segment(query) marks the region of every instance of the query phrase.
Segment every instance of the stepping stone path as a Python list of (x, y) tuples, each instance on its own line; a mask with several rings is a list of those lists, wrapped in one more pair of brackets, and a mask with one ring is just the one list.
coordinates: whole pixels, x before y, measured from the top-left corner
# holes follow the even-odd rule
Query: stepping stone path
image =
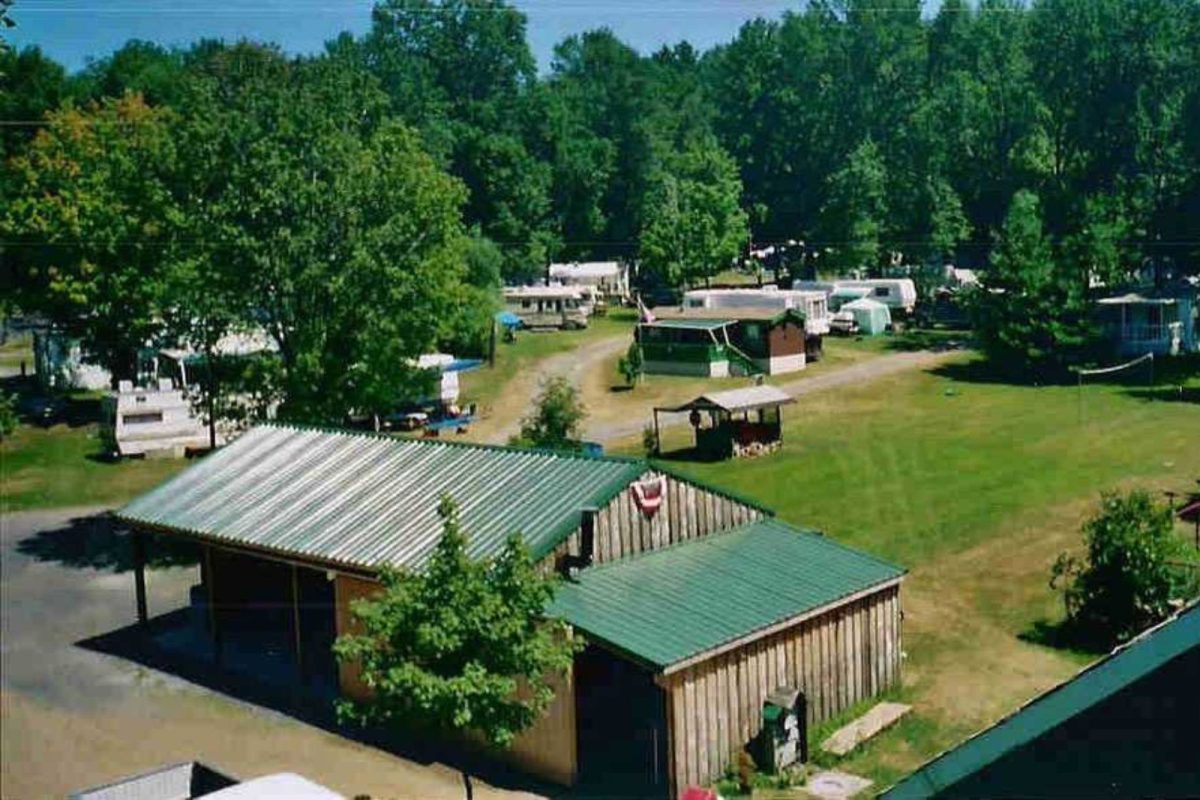
[(855, 775), (836, 771), (826, 771), (811, 775), (804, 788), (808, 794), (821, 800), (847, 800), (872, 785), (872, 781)]
[(838, 756), (844, 756), (861, 743), (869, 739), (888, 727), (894, 724), (911, 710), (911, 706), (897, 703), (884, 702), (874, 706), (865, 714), (839, 729), (823, 742), (821, 746), (822, 750)]

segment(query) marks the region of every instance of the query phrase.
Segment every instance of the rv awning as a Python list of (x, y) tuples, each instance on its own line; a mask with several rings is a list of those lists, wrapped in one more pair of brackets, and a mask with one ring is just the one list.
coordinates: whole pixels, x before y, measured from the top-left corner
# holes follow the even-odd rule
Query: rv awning
[(1158, 298), (1148, 297), (1135, 293), (1129, 293), (1124, 295), (1100, 299), (1098, 303), (1104, 305), (1174, 305), (1177, 301), (1173, 298)]
[(758, 638), (801, 617), (899, 581), (905, 571), (866, 553), (845, 547), (813, 531), (803, 531), (776, 520), (763, 520), (677, 545), (585, 569), (575, 579), (561, 583), (547, 613), (564, 620), (587, 635), (661, 671), (669, 672)]
[(712, 393), (698, 397), (681, 406), (670, 408), (661, 408), (657, 410), (674, 413), (696, 410), (722, 410), (730, 412), (747, 411), (793, 403), (794, 399), (789, 395), (776, 387), (766, 385)]
[(650, 327), (691, 330), (715, 330), (734, 324), (735, 320), (721, 319), (657, 319), (652, 322), (642, 323), (642, 327)]

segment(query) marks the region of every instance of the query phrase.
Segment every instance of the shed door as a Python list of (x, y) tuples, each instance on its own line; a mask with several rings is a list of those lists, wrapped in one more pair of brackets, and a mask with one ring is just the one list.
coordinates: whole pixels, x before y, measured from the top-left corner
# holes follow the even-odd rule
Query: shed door
[(669, 784), (665, 693), (654, 682), (650, 672), (602, 649), (590, 646), (576, 658), (575, 668), (578, 738), (579, 788), (582, 797), (666, 797)]

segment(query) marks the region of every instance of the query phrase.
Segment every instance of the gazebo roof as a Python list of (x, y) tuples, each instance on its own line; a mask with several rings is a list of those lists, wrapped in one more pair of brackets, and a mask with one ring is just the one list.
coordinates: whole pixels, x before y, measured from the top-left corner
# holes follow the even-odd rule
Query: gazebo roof
[(789, 395), (776, 387), (768, 385), (759, 385), (739, 389), (710, 393), (696, 398), (678, 407), (659, 409), (668, 412), (682, 412), (694, 410), (722, 410), (730, 412), (755, 410), (761, 408), (793, 403), (794, 399)]

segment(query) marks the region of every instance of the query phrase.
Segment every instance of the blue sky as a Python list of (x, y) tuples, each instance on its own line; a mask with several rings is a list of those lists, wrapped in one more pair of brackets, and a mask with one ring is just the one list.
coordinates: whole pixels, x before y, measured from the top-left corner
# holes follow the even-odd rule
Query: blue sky
[[(343, 29), (359, 34), (368, 28), (373, 0), (16, 0), (11, 13), (18, 27), (7, 33), (15, 47), (35, 44), (72, 71), (84, 66), (88, 58), (106, 55), (133, 37), (168, 45), (185, 44), (202, 37), (233, 39), (244, 37), (277, 43), (292, 54), (314, 52)], [(630, 44), (645, 53), (685, 38), (701, 49), (731, 39), (742, 23), (757, 16), (777, 17), (787, 9), (801, 8), (801, 0), (515, 0), (514, 4), (528, 16), (528, 39), (542, 69), (548, 68), (553, 45), (570, 34), (605, 25)]]

